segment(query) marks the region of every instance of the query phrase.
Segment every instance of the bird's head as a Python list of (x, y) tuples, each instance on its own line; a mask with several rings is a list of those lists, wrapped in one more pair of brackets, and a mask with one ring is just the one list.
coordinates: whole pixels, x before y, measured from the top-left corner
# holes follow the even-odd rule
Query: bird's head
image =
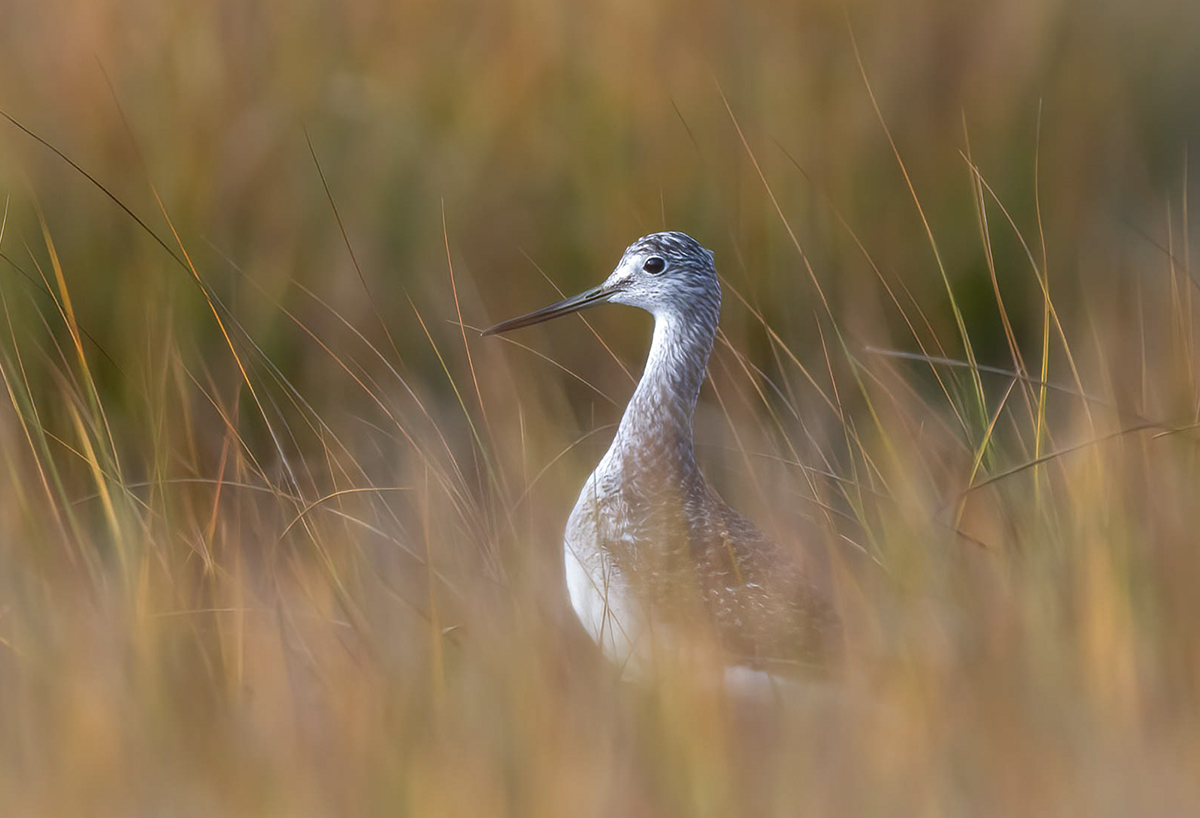
[(502, 322), (484, 331), (484, 335), (496, 334), (541, 322), (606, 302), (618, 303), (641, 308), (659, 317), (684, 317), (697, 313), (709, 315), (714, 319), (720, 303), (720, 290), (711, 252), (682, 232), (662, 232), (648, 235), (637, 240), (626, 249), (619, 263), (604, 283), (597, 287), (525, 315)]

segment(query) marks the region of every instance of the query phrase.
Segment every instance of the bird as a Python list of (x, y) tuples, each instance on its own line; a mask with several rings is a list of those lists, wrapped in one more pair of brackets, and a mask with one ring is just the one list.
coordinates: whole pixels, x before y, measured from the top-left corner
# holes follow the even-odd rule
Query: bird
[(632, 676), (651, 672), (657, 656), (691, 638), (711, 638), (726, 672), (791, 676), (829, 669), (840, 652), (841, 622), (814, 549), (777, 543), (724, 501), (708, 483), (695, 460), (693, 419), (719, 323), (721, 291), (712, 253), (685, 232), (657, 232), (638, 239), (625, 250), (618, 264), (602, 285), (485, 329), (483, 336), (505, 333), (606, 303), (638, 307), (653, 314), (653, 336), (643, 373), (625, 409), (612, 443), (582, 488), (564, 531), (563, 554), (567, 591), (577, 619), (607, 658)]

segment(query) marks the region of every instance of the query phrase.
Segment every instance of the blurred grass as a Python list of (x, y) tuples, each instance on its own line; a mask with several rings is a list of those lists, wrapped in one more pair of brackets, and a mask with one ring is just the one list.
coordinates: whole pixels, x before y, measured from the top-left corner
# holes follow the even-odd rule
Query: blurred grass
[[(1200, 801), (1200, 677), (1195, 426), (1199, 419), (1190, 202), (1200, 77), (1195, 4), (1152, 2), (856, 3), (467, 4), (49, 1), (0, 5), (0, 107), (95, 177), (155, 235), (44, 146), (7, 123), (1, 132), (0, 474), (0, 812), (13, 815), (412, 815), (1189, 814)], [(851, 639), (842, 704), (794, 703), (766, 713), (726, 700), (682, 669), (640, 689), (619, 684), (575, 629), (563, 598), (559, 546), (567, 512), (628, 397), (648, 339), (648, 318), (617, 308), (516, 336), (483, 340), (468, 331), (600, 281), (633, 237), (664, 227), (687, 230), (716, 252), (727, 300), (697, 424), (704, 468), (724, 494), (784, 541), (808, 520), (826, 533)]]

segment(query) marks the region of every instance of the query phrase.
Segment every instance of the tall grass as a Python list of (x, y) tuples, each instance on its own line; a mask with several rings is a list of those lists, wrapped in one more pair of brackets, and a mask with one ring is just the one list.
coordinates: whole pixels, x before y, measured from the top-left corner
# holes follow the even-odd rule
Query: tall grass
[[(580, 9), (547, 1), (458, 8), (311, 1), (285, 10), (221, 0), (184, 4), (55, 1), (0, 9), (0, 190), (0, 475), (0, 812), (7, 815), (410, 815), (1189, 814), (1200, 802), (1200, 619), (1196, 433), (1200, 422), (1190, 191), (1197, 59), (1185, 33), (1196, 13), (1170, 5), (1016, 3), (970, 10), (955, 4), (675, 4)], [(621, 683), (574, 624), (562, 587), (560, 541), (570, 503), (609, 440), (648, 343), (648, 320), (615, 307), (506, 338), (479, 339), (475, 328), (601, 280), (633, 237), (665, 226), (689, 231), (715, 251), (726, 297), (721, 332), (696, 422), (702, 465), (724, 495), (784, 543), (804, 531), (829, 552), (847, 637), (846, 676), (829, 695), (768, 703), (733, 700), (681, 665), (639, 685)]]

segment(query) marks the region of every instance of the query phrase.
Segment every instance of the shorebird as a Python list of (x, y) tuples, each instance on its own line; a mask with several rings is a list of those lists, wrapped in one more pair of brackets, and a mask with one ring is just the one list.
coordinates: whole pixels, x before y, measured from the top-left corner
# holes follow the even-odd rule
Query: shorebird
[(718, 326), (721, 294), (712, 253), (683, 232), (661, 232), (642, 237), (627, 248), (612, 274), (598, 287), (486, 329), (484, 335), (503, 333), (608, 302), (642, 308), (654, 316), (653, 340), (642, 376), (628, 404), (611, 445), (583, 487), (567, 523), (563, 545), (567, 589), (575, 612), (586, 631), (612, 661), (634, 673), (644, 671), (659, 649), (700, 633), (713, 638), (724, 666), (774, 674), (789, 668), (822, 667), (840, 640), (840, 621), (813, 568), (812, 552), (775, 543), (719, 497), (703, 477), (694, 455), (693, 417)]

